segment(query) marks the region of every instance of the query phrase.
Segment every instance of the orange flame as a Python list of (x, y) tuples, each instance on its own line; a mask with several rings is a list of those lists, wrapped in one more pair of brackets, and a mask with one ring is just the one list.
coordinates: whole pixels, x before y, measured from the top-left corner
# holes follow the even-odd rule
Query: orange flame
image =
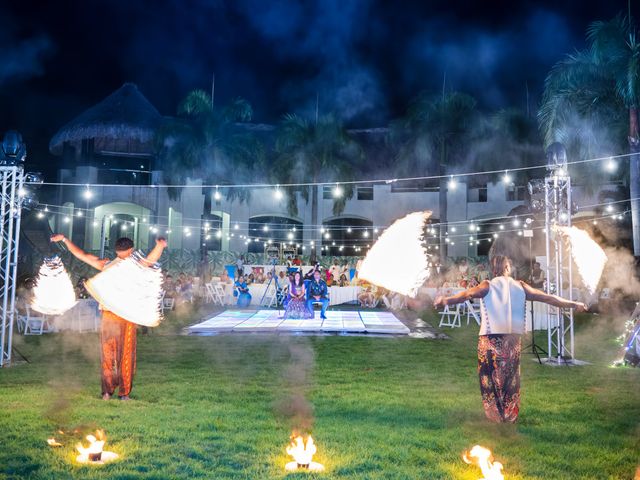
[(313, 457), (317, 450), (317, 448), (311, 436), (308, 436), (306, 442), (304, 440), (302, 436), (292, 436), (292, 440), (290, 444), (286, 449), (287, 454), (293, 457), (294, 461), (288, 463), (285, 467), (287, 471), (297, 470), (303, 468), (312, 471), (320, 471), (324, 470), (324, 465), (312, 461)]
[(468, 464), (476, 464), (481, 470), (483, 478), (479, 480), (504, 480), (504, 476), (502, 473), (503, 465), (499, 462), (494, 462), (491, 451), (479, 445), (475, 445), (470, 451), (464, 453), (463, 460)]
[(85, 447), (82, 443), (78, 443), (76, 446), (77, 451), (81, 454), (75, 459), (80, 463), (104, 463), (118, 458), (118, 455), (112, 452), (103, 451), (106, 439), (106, 437), (103, 430), (97, 430), (95, 436), (90, 434), (86, 436), (86, 439), (89, 443), (89, 447)]

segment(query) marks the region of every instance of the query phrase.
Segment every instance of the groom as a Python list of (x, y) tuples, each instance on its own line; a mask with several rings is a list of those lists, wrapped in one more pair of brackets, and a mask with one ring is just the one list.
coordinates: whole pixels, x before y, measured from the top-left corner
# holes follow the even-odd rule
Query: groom
[[(136, 367), (136, 325), (101, 307), (102, 311), (101, 334), (101, 360), (102, 394), (103, 400), (109, 400), (114, 394), (116, 387), (119, 387), (119, 400), (128, 400)], [(103, 271), (115, 262), (108, 259), (101, 259), (82, 250), (62, 234), (54, 234), (51, 238), (51, 242), (62, 242), (75, 257), (98, 270)], [(134, 250), (134, 242), (130, 239), (125, 237), (117, 240), (115, 244), (115, 251), (118, 259), (124, 259), (130, 256)], [(155, 246), (145, 259), (152, 265), (158, 261), (167, 243), (164, 238), (157, 238)]]
[(325, 281), (321, 279), (321, 273), (317, 268), (313, 274), (313, 280), (309, 283), (308, 290), (308, 298), (306, 304), (307, 311), (313, 312), (313, 303), (322, 303), (321, 314), (321, 318), (326, 320), (326, 310), (329, 304), (328, 291), (327, 285)]

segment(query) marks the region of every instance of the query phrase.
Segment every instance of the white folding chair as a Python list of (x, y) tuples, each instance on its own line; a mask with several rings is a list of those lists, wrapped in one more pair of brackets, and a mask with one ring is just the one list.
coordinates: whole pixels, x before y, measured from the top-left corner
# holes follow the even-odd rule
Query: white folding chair
[(170, 297), (166, 297), (165, 291), (164, 293), (163, 291), (162, 298), (162, 308), (163, 312), (166, 310), (173, 310), (174, 308), (175, 303), (175, 299)]
[(26, 326), (27, 321), (27, 317), (25, 314), (21, 314), (17, 309), (14, 312), (14, 319), (16, 327), (19, 333), (24, 333)]
[(467, 320), (467, 326), (470, 322), (470, 317), (473, 317), (478, 325), (482, 324), (481, 323), (480, 316), (480, 305), (467, 299), (465, 303)]
[(438, 327), (449, 327), (453, 328), (457, 327), (461, 327), (461, 305), (457, 304), (454, 309), (450, 309), (446, 304), (442, 312), (437, 312), (442, 316)]
[(273, 305), (277, 305), (277, 289), (275, 283), (271, 282), (273, 283), (269, 286), (264, 295), (261, 305), (269, 308)]
[(46, 315), (37, 316), (32, 314), (29, 306), (27, 304), (26, 309), (26, 321), (24, 329), (24, 335), (41, 335), (44, 333), (49, 333), (53, 330)]
[(217, 303), (216, 300), (216, 294), (214, 285), (211, 283), (206, 283), (205, 286), (205, 303)]
[(226, 305), (225, 304), (226, 293), (223, 284), (219, 283), (213, 285), (214, 291), (214, 297), (218, 303), (222, 306)]

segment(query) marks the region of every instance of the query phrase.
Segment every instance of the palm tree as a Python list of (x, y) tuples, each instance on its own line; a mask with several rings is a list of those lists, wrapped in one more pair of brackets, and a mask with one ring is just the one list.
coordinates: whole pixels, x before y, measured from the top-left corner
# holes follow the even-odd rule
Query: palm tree
[[(433, 97), (424, 92), (412, 101), (404, 118), (392, 125), (392, 133), (399, 144), (398, 163), (402, 174), (421, 175), (433, 174), (444, 175), (455, 172), (456, 166), (463, 162), (468, 152), (470, 141), (478, 125), (479, 115), (474, 98), (464, 93), (454, 92)], [(447, 178), (442, 178), (439, 183), (440, 237), (440, 252), (442, 259), (447, 256), (445, 239), (447, 216)]]
[[(273, 168), (273, 178), (276, 183), (284, 184), (317, 183), (330, 183), (351, 180), (355, 171), (359, 169), (363, 153), (359, 145), (348, 133), (341, 122), (332, 115), (320, 116), (316, 122), (311, 122), (297, 115), (291, 114), (284, 116), (277, 129), (275, 151), (275, 160)], [(298, 192), (307, 203), (311, 197), (311, 219), (314, 227), (318, 225), (318, 209), (319, 195), (318, 187), (292, 187), (286, 189), (289, 214), (296, 215), (298, 211), (297, 200)], [(342, 194), (334, 197), (333, 212), (337, 216), (344, 211), (346, 201), (352, 197), (354, 190), (351, 184), (340, 186)], [(312, 251), (312, 258), (316, 255), (319, 242), (315, 241), (316, 246)]]
[[(204, 183), (221, 185), (236, 183), (233, 179), (240, 178), (243, 184), (251, 181), (261, 169), (256, 167), (265, 163), (264, 147), (254, 135), (238, 127), (237, 122), (245, 122), (251, 120), (252, 108), (246, 100), (237, 98), (228, 105), (219, 109), (213, 107), (210, 95), (202, 90), (194, 90), (188, 94), (178, 107), (178, 117), (167, 120), (160, 130), (156, 140), (159, 159), (163, 167), (165, 183), (174, 184), (184, 184), (187, 178), (201, 178)], [(228, 188), (224, 192), (229, 199), (249, 200), (249, 190)], [(169, 188), (169, 196), (174, 199), (180, 196), (181, 188)]]
[(607, 149), (622, 149), (626, 142), (631, 155), (629, 159), (629, 185), (631, 202), (634, 255), (640, 257), (640, 164), (640, 141), (638, 109), (640, 105), (640, 43), (637, 39), (637, 29), (629, 16), (617, 15), (613, 20), (592, 22), (587, 31), (587, 49), (568, 56), (553, 67), (546, 80), (543, 100), (538, 116), (547, 145), (555, 141), (560, 141), (575, 149), (580, 156), (610, 154)]

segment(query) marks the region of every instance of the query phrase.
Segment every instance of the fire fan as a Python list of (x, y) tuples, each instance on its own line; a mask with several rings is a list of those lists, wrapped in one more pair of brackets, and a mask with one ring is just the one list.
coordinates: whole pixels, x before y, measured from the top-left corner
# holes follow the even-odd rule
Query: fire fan
[(141, 252), (137, 251), (125, 259), (116, 259), (103, 271), (87, 281), (85, 285), (88, 291), (104, 308), (129, 321), (140, 325), (152, 327), (158, 325), (162, 319), (161, 299), (162, 295), (162, 274), (159, 264), (150, 264)]
[(33, 297), (31, 303), (31, 307), (36, 311), (46, 315), (61, 315), (76, 305), (77, 302), (75, 292), (70, 278), (59, 256), (54, 256), (45, 259), (40, 269), (33, 288)]
[(429, 275), (428, 260), (425, 243), (425, 223), (431, 215), (431, 211), (413, 212), (397, 221), (387, 229), (383, 233), (369, 251), (361, 265), (358, 274), (359, 278), (366, 280), (374, 284), (403, 295), (414, 297)]

